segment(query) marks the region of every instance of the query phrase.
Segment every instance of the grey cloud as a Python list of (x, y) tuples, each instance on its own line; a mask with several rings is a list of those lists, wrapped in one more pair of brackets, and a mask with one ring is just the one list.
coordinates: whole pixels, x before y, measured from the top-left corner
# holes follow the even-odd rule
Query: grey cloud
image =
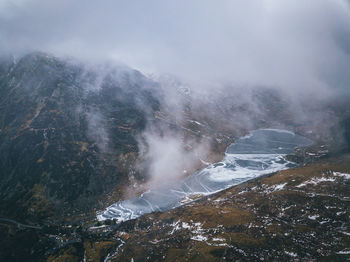
[(196, 0), (164, 1), (160, 0), (144, 1), (108, 0), (101, 2), (90, 0), (64, 1), (25, 0), (17, 1), (1, 1), (4, 8), (0, 14), (0, 50), (20, 52), (34, 49), (62, 55), (75, 56), (92, 59), (117, 59), (144, 72), (171, 73), (190, 84), (192, 88), (216, 88), (224, 84), (237, 85), (257, 85), (274, 86), (292, 92), (317, 91), (322, 95), (329, 95), (329, 90), (347, 90), (350, 72), (349, 44), (350, 26), (350, 11), (346, 1), (338, 0), (283, 1), (273, 0), (254, 1), (250, 0), (222, 1)]
[(149, 180), (149, 186), (153, 187), (168, 183), (179, 179), (188, 173), (194, 172), (195, 169), (199, 167), (199, 162), (207, 157), (209, 153), (209, 144), (203, 141), (199, 142), (194, 140), (185, 139), (181, 134), (165, 129), (163, 129), (161, 133), (154, 130), (148, 129), (143, 132), (139, 138), (140, 158), (140, 170), (145, 171), (150, 175)]
[[(199, 99), (197, 112), (210, 115), (220, 126), (233, 125), (232, 130), (244, 130), (256, 127), (256, 122), (264, 117), (261, 107), (254, 99), (253, 89), (259, 87), (277, 88), (280, 93), (287, 93), (284, 104), (285, 110), (294, 116), (290, 120), (299, 123), (308, 122), (311, 130), (328, 130), (338, 121), (332, 112), (328, 112), (330, 102), (323, 102), (335, 95), (350, 94), (350, 11), (348, 1), (342, 0), (189, 0), (166, 1), (162, 0), (106, 0), (102, 1), (88, 0), (0, 0), (0, 52), (19, 54), (33, 50), (46, 51), (55, 55), (75, 57), (98, 64), (105, 60), (115, 60), (148, 74), (161, 76), (154, 77), (162, 89), (167, 111), (172, 113), (175, 120), (181, 122), (187, 98)], [(142, 164), (147, 163), (152, 183), (156, 184), (169, 179), (176, 179), (182, 175), (184, 169), (191, 169), (199, 153), (204, 155), (211, 149), (203, 142), (190, 141), (192, 150), (187, 150), (183, 135), (168, 131), (159, 134), (149, 127), (138, 139)], [(110, 136), (106, 127), (106, 117), (98, 110), (91, 107), (87, 115), (89, 135), (95, 140), (101, 152), (108, 152)], [(106, 69), (96, 66), (100, 76), (91, 83), (87, 83), (87, 91), (98, 91)], [(244, 108), (245, 112), (232, 115), (231, 105)], [(221, 112), (227, 112), (220, 120), (215, 116)], [(190, 98), (183, 94), (189, 89), (191, 93)], [(194, 111), (198, 101), (191, 101)], [(175, 80), (171, 77), (167, 78), (167, 74), (175, 76)]]

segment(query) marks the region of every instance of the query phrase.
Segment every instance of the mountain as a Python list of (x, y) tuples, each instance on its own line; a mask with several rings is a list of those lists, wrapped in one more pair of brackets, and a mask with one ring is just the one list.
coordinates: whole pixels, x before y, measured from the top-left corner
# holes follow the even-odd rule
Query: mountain
[(136, 137), (146, 126), (147, 120), (160, 105), (151, 92), (153, 83), (137, 71), (122, 67), (103, 65), (99, 67), (88, 67), (73, 61), (62, 60), (43, 53), (32, 53), (22, 57), (17, 61), (10, 57), (2, 59), (0, 65), (0, 211), (2, 217), (10, 217), (25, 221), (34, 221), (63, 214), (92, 210), (102, 196), (128, 183), (128, 169), (138, 151)]
[[(349, 176), (350, 112), (347, 97), (333, 97), (322, 101), (310, 102), (307, 98), (296, 101), (275, 89), (266, 87), (227, 89), (202, 92), (195, 91), (172, 79), (152, 79), (126, 66), (106, 63), (100, 65), (83, 63), (73, 59), (61, 59), (45, 53), (36, 52), (19, 57), (0, 57), (0, 235), (0, 261), (181, 261), (284, 260), (307, 261), (318, 259), (342, 261), (347, 258), (349, 241)], [(119, 224), (114, 220), (97, 221), (95, 213), (120, 200), (133, 197), (146, 191), (152, 181), (156, 185), (160, 182), (151, 175), (159, 169), (163, 180), (179, 179), (222, 159), (229, 145), (252, 130), (261, 128), (282, 128), (293, 131), (315, 141), (307, 150), (287, 156), (288, 160), (298, 163), (300, 167), (268, 175), (225, 190), (208, 197), (194, 197), (195, 201), (173, 210), (148, 214)]]

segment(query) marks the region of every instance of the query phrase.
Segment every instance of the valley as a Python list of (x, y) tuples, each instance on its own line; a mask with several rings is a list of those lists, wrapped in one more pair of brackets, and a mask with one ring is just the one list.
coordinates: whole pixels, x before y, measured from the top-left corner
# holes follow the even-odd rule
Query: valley
[(107, 65), (93, 66), (65, 60), (43, 53), (30, 53), (17, 61), (5, 57), (0, 64), (0, 166), (0, 230), (3, 237), (0, 243), (0, 257), (8, 261), (180, 261), (285, 260), (343, 260), (348, 258), (349, 228), (349, 155), (348, 136), (350, 128), (348, 121), (349, 108), (344, 98), (318, 105), (305, 105), (304, 110), (315, 116), (326, 107), (328, 116), (335, 116), (325, 123), (322, 117), (313, 119), (295, 114), (293, 109), (285, 107), (286, 97), (270, 89), (252, 89), (248, 99), (245, 94), (235, 94), (225, 97), (194, 93), (177, 84), (174, 88), (176, 99), (170, 103), (161, 84), (130, 68)]

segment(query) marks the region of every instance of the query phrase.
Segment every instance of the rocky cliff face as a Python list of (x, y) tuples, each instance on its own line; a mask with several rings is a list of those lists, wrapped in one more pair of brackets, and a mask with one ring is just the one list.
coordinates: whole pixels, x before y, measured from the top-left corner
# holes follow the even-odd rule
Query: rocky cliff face
[(77, 63), (64, 61), (41, 53), (34, 53), (25, 56), (16, 61), (10, 58), (2, 58), (0, 65), (0, 208), (2, 215), (20, 217), (26, 220), (47, 217), (58, 211), (72, 212), (75, 208), (88, 210), (101, 195), (128, 181), (128, 162), (135, 158), (137, 151), (136, 135), (144, 129), (147, 121), (159, 104), (150, 91), (153, 83), (136, 71), (121, 67), (114, 68), (106, 66), (88, 68)]

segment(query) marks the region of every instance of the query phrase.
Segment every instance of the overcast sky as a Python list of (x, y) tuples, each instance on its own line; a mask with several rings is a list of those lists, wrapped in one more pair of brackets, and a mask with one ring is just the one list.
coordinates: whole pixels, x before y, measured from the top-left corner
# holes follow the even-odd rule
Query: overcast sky
[(350, 82), (350, 9), (346, 0), (192, 0), (100, 0), (0, 0), (0, 52), (21, 52), (31, 50), (47, 51), (57, 55), (66, 55), (96, 60), (115, 59), (147, 73), (170, 73), (196, 86), (209, 86), (214, 83), (241, 85), (267, 85), (302, 91), (306, 89), (323, 91), (332, 88), (345, 90)]

